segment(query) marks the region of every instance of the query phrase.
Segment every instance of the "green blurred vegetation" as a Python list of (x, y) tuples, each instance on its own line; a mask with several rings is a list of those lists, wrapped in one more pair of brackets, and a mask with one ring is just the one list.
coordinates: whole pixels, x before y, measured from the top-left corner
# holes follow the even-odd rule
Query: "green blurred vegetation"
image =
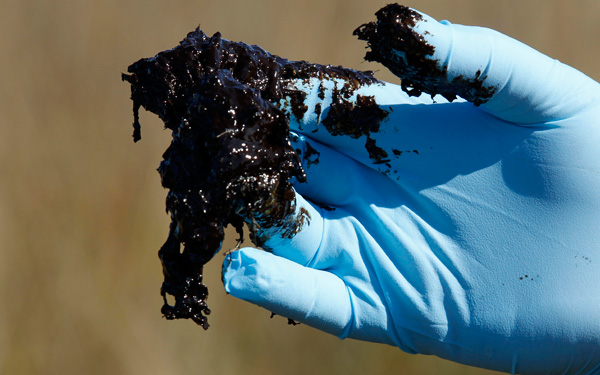
[[(375, 70), (382, 68), (363, 62), (364, 44), (351, 35), (354, 28), (369, 20), (386, 1), (310, 1), (179, 0), (163, 1), (107, 0), (2, 0), (0, 19), (0, 170), (3, 181), (0, 185), (0, 298), (0, 374), (9, 374), (309, 374), (493, 374), (431, 357), (409, 355), (391, 347), (334, 338), (305, 326), (289, 327), (281, 316), (270, 320), (268, 312), (225, 295), (220, 280), (220, 254), (207, 268), (207, 282), (210, 288), (211, 328), (206, 332), (189, 321), (168, 322), (161, 318), (159, 288), (162, 281), (161, 268), (156, 253), (168, 233), (168, 218), (164, 211), (164, 195), (156, 168), (171, 138), (157, 118), (142, 112), (142, 142), (134, 144), (131, 137), (132, 112), (128, 86), (119, 77), (133, 61), (172, 47), (199, 24), (209, 34), (220, 30), (225, 38), (256, 44), (284, 57)], [(596, 0), (421, 1), (406, 3), (439, 19), (491, 27), (517, 38), (599, 79), (597, 67), (600, 3)], [(395, 81), (392, 75), (383, 70), (376, 72), (380, 78)], [(233, 233), (224, 247), (232, 246)]]

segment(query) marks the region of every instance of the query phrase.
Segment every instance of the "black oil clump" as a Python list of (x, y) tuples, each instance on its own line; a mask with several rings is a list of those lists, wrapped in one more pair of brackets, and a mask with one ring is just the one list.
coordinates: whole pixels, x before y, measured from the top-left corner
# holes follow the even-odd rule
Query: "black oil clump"
[[(353, 33), (361, 40), (366, 41), (371, 50), (366, 53), (365, 60), (380, 62), (401, 79), (401, 87), (411, 96), (418, 96), (425, 92), (433, 96), (440, 94), (448, 100), (453, 102), (457, 95), (478, 106), (484, 103), (492, 97), (497, 88), (484, 86), (485, 77), (481, 76), (481, 71), (476, 72), (475, 79), (469, 79), (459, 76), (449, 80), (446, 67), (440, 68), (439, 61), (431, 58), (435, 50), (434, 46), (430, 45), (421, 34), (417, 33), (414, 29), (415, 24), (423, 18), (419, 13), (405, 6), (394, 4), (389, 4), (381, 9), (376, 13), (377, 21), (364, 24), (357, 28)], [(402, 52), (403, 56), (396, 55), (393, 50)]]
[(387, 117), (389, 112), (379, 107), (372, 96), (358, 95), (354, 101), (349, 100), (352, 95), (352, 91), (347, 92), (345, 87), (341, 90), (334, 89), (332, 93), (332, 101), (327, 116), (321, 121), (330, 134), (335, 135), (345, 135), (355, 139), (366, 136), (366, 142), (365, 147), (374, 163), (379, 164), (389, 162), (388, 155), (386, 151), (376, 145), (375, 140), (370, 137), (371, 133), (378, 133), (381, 121)]
[[(294, 88), (295, 81), (317, 78), (322, 81), (334, 79), (344, 80), (346, 96), (362, 85), (377, 83), (371, 72), (359, 72), (341, 67), (313, 64), (303, 61), (293, 62), (268, 53), (259, 47), (222, 39), (218, 32), (210, 38), (198, 28), (192, 32), (176, 47), (132, 64), (121, 78), (131, 84), (134, 113), (134, 142), (141, 138), (138, 113), (140, 106), (158, 115), (172, 132), (173, 139), (158, 169), (163, 186), (167, 189), (166, 208), (171, 217), (169, 236), (159, 252), (165, 278), (160, 291), (164, 300), (162, 312), (166, 319), (190, 318), (207, 330), (209, 309), (206, 303), (209, 289), (202, 283), (203, 267), (220, 249), (224, 236), (224, 227), (231, 224), (243, 238), (243, 225), (249, 224), (253, 241), (260, 247), (265, 241), (264, 230), (275, 227), (285, 236), (292, 237), (309, 217), (305, 211), (290, 221), (295, 208), (294, 195), (290, 181), (293, 177), (301, 182), (306, 179), (300, 158), (288, 140), (290, 114), (300, 119), (308, 109), (304, 103), (305, 93)], [(348, 109), (360, 115), (361, 135), (377, 129), (376, 125), (366, 123), (385, 117), (371, 99), (363, 98), (359, 101), (372, 112), (353, 108)], [(344, 123), (345, 113), (336, 113), (337, 121), (329, 125), (338, 134), (351, 134), (358, 130), (351, 128), (358, 121), (349, 121), (345, 129), (339, 123)], [(281, 102), (289, 103), (290, 113), (279, 107)], [(174, 305), (167, 302), (167, 294), (175, 297)]]

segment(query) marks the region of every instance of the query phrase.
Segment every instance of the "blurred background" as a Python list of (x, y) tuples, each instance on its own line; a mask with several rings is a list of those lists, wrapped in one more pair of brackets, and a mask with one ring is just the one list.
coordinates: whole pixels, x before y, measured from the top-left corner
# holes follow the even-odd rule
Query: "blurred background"
[[(288, 326), (284, 317), (269, 318), (268, 312), (225, 295), (220, 279), (221, 254), (206, 267), (206, 281), (210, 288), (211, 328), (206, 332), (189, 321), (166, 321), (160, 317), (162, 270), (156, 253), (167, 236), (169, 219), (164, 210), (165, 191), (161, 188), (156, 168), (171, 139), (158, 118), (142, 111), (142, 142), (132, 143), (132, 107), (129, 85), (119, 79), (130, 63), (176, 45), (186, 34), (200, 24), (209, 35), (220, 30), (226, 39), (261, 45), (266, 50), (290, 59), (341, 65), (360, 70), (376, 70), (378, 78), (398, 82), (386, 69), (363, 61), (365, 44), (351, 35), (356, 26), (374, 19), (374, 13), (388, 1), (329, 0), (284, 1), (260, 0), (168, 0), (1, 0), (0, 17), (0, 299), (0, 374), (8, 374), (370, 374), (494, 374), (489, 371), (466, 367), (428, 356), (409, 355), (391, 347), (331, 337), (305, 326)], [(596, 0), (454, 0), (423, 0), (404, 3), (440, 19), (495, 28), (577, 68), (599, 80), (600, 1)], [(231, 247), (236, 236), (231, 233), (225, 247)]]

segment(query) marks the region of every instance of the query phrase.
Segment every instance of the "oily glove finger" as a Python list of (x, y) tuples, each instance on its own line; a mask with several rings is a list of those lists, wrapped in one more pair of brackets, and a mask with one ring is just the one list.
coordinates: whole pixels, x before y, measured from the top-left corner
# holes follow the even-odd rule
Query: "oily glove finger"
[[(387, 180), (388, 178), (343, 153), (339, 150), (323, 144), (304, 135), (296, 133), (290, 133), (291, 144), (301, 158), (303, 167), (306, 173), (306, 182), (293, 184), (296, 191), (311, 201), (318, 202), (326, 209), (341, 207), (348, 208), (357, 204), (360, 199), (369, 199), (375, 181)], [(358, 150), (354, 153), (366, 151), (360, 145)], [(353, 147), (347, 141), (346, 148)]]
[[(346, 95), (335, 92), (345, 86), (338, 81), (326, 80), (322, 81), (297, 81), (293, 84), (297, 97), (303, 97), (306, 110), (300, 119), (285, 104), (282, 108), (290, 114), (290, 127), (292, 131), (309, 139), (317, 141), (324, 146), (384, 174), (394, 180), (404, 184), (435, 185), (446, 180), (456, 174), (472, 171), (502, 156), (511, 146), (520, 142), (529, 131), (514, 126), (508, 127), (507, 123), (461, 99), (451, 103), (442, 97), (436, 97), (436, 103), (424, 104), (423, 96), (416, 99), (408, 96), (398, 85), (379, 83), (360, 86)], [(332, 160), (325, 169), (323, 161), (317, 163), (316, 153), (308, 148), (304, 168), (316, 168), (340, 175), (344, 170), (335, 157), (325, 159)], [(319, 178), (331, 180), (325, 171)], [(341, 182), (338, 186), (343, 192), (347, 187)], [(314, 199), (325, 204), (328, 200)]]
[(349, 292), (343, 281), (332, 273), (304, 267), (287, 259), (253, 248), (244, 248), (227, 255), (223, 265), (223, 280), (226, 292), (233, 296), (258, 305), (280, 315), (309, 325), (342, 338), (353, 313), (352, 312)]
[[(356, 234), (365, 230), (362, 225), (354, 216), (367, 217), (369, 221), (374, 221), (372, 231), (381, 231), (381, 224), (390, 220), (382, 216), (380, 210), (373, 210), (372, 204), (378, 204), (386, 200), (394, 204), (399, 204), (399, 200), (404, 199), (403, 194), (394, 194), (397, 190), (390, 190), (386, 192), (382, 191), (376, 196), (367, 193), (355, 196), (355, 201), (353, 205), (342, 207), (335, 207), (312, 203), (296, 192), (294, 200), (294, 212), (287, 217), (280, 227), (274, 227), (266, 229), (259, 229), (260, 244), (265, 250), (304, 266), (321, 270), (327, 270), (335, 273), (342, 269), (339, 273), (346, 276), (352, 274), (358, 279), (365, 278), (364, 270), (359, 249), (368, 240)], [(292, 222), (297, 225), (291, 234), (286, 224)], [(350, 190), (347, 194), (353, 194)]]
[[(333, 135), (323, 128), (323, 124), (304, 124), (299, 144), (292, 146), (304, 157), (303, 166), (309, 175), (315, 175), (305, 184), (295, 184), (301, 193), (315, 201), (333, 205), (344, 205), (372, 190), (382, 190), (380, 180), (392, 180), (404, 190), (419, 191), (427, 187), (436, 186), (462, 174), (467, 174), (486, 167), (503, 158), (517, 144), (530, 134), (530, 128), (511, 126), (467, 102), (455, 103), (440, 103), (428, 105), (382, 105), (388, 112), (387, 117), (378, 124), (377, 130), (357, 138), (343, 135)], [(344, 157), (358, 162), (363, 168), (343, 160)], [(373, 93), (378, 103), (380, 96), (369, 88), (368, 93)], [(377, 176), (366, 169), (382, 172)], [(297, 125), (292, 121), (291, 126), (297, 129)], [(319, 185), (315, 180), (324, 182)]]
[(371, 49), (365, 59), (379, 61), (401, 78), (406, 89), (417, 95), (423, 92), (442, 95), (450, 99), (457, 95), (478, 105), (503, 120), (523, 124), (531, 124), (556, 120), (569, 117), (593, 106), (600, 89), (596, 82), (574, 69), (542, 54), (524, 44), (488, 28), (454, 25), (447, 21), (439, 22), (428, 16), (406, 7), (392, 4), (377, 12), (377, 21), (362, 25), (354, 33), (367, 42)]
[[(372, 204), (394, 202), (402, 198), (395, 183), (384, 175), (329, 147), (300, 134), (290, 133), (290, 142), (301, 158), (306, 174), (306, 182), (294, 182), (294, 195), (291, 205), (290, 213), (276, 226), (265, 228), (255, 227), (254, 237), (259, 245), (277, 255), (291, 260), (301, 265), (317, 268), (329, 267), (322, 264), (324, 259), (336, 258), (338, 249), (333, 247), (332, 254), (324, 254), (324, 249), (317, 255), (325, 233), (334, 242), (338, 237), (349, 238), (347, 231), (352, 230), (352, 226), (341, 228), (340, 225), (347, 222), (337, 219), (358, 215)], [(332, 226), (336, 226), (337, 230), (331, 230)], [(374, 184), (380, 189), (373, 189)], [(331, 222), (332, 217), (336, 223)]]
[(303, 265), (322, 269), (330, 266), (329, 261), (338, 257), (340, 249), (335, 247), (320, 248), (324, 237), (334, 242), (347, 243), (354, 228), (342, 219), (355, 216), (363, 216), (373, 210), (371, 205), (399, 205), (413, 200), (412, 194), (405, 191), (392, 179), (329, 147), (300, 134), (290, 133), (290, 139), (292, 146), (300, 156), (306, 173), (306, 182), (294, 182), (293, 211), (279, 226), (257, 231), (261, 246), (276, 254)]
[(264, 229), (259, 228), (254, 235), (256, 242), (265, 249), (302, 265), (308, 264), (314, 257), (319, 247), (324, 231), (324, 220), (322, 212), (322, 208), (304, 199), (301, 195), (294, 191), (295, 197), (293, 203), (293, 210), (278, 227), (273, 227)]

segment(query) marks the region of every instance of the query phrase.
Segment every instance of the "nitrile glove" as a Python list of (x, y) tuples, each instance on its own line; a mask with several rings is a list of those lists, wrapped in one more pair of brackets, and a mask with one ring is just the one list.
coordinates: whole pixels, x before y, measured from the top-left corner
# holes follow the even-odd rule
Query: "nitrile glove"
[[(326, 115), (336, 81), (324, 81), (325, 95), (317, 93), (320, 82), (297, 83), (297, 89), (307, 92), (307, 115), (292, 121), (292, 139), (303, 156), (308, 182), (296, 184), (296, 210), (307, 209), (311, 220), (291, 239), (273, 234), (264, 246), (273, 252), (246, 248), (230, 253), (225, 259), (223, 275), (226, 292), (277, 313), (338, 336), (390, 344), (410, 353), (432, 354), (461, 363), (506, 372), (529, 374), (600, 374), (600, 85), (585, 75), (510, 38), (489, 29), (455, 25), (391, 5), (379, 12), (382, 43), (370, 39), (371, 58), (382, 61), (404, 80), (405, 89), (414, 95), (421, 91), (441, 94), (432, 98), (427, 94), (411, 97), (397, 85), (382, 84), (361, 87), (351, 100), (356, 100), (358, 94), (374, 97), (380, 108), (388, 112), (377, 132), (357, 137), (330, 134), (319, 120)], [(389, 41), (388, 25), (435, 48), (429, 57), (444, 74), (424, 77), (407, 51), (393, 49), (411, 46), (411, 39)], [(366, 146), (368, 136), (384, 154), (375, 159)], [(448, 103), (456, 93), (478, 105), (459, 99)], [(318, 117), (314, 109), (319, 102), (323, 113)], [(385, 17), (396, 17), (398, 22), (387, 22)], [(357, 32), (364, 37), (366, 25)]]

